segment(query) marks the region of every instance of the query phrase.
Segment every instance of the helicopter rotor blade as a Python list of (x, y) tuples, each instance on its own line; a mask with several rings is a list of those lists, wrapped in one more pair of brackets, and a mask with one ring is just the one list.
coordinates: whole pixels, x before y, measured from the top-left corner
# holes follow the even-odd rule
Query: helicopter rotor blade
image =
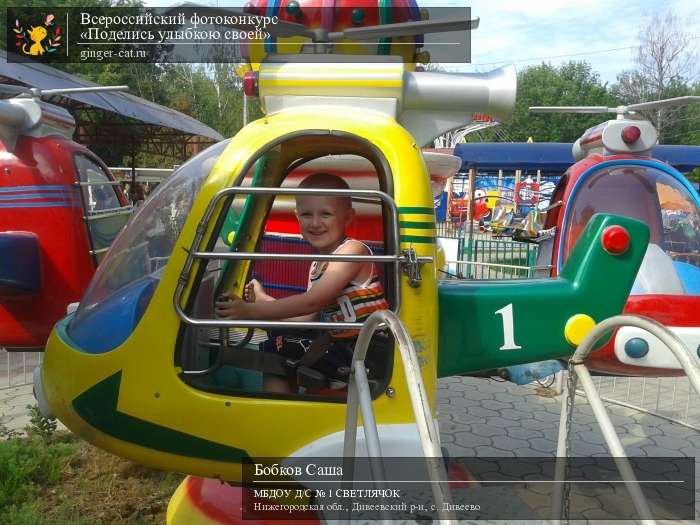
[(449, 32), (471, 30), (478, 28), (480, 19), (476, 17), (474, 18), (460, 18), (440, 20), (433, 20), (417, 21), (353, 28), (349, 28), (343, 31), (329, 33), (328, 38), (331, 42), (344, 39), (359, 40), (378, 38), (387, 38)]
[(40, 90), (39, 96), (43, 97), (46, 96), (62, 95), (67, 94), (96, 92), (107, 91), (128, 91), (130, 86), (124, 85), (119, 86), (95, 86), (76, 88), (63, 88), (44, 90)]
[[(303, 36), (315, 42), (323, 41), (332, 42), (344, 39), (357, 40), (376, 38), (386, 38), (458, 31), (471, 30), (478, 28), (480, 20), (476, 18), (466, 18), (418, 21), (363, 27), (351, 28), (338, 32), (331, 32), (326, 35), (324, 31), (315, 31), (299, 23), (280, 20), (275, 24), (267, 26), (264, 30), (274, 36), (283, 37)], [(168, 13), (176, 12), (180, 9), (206, 7), (208, 13), (213, 15), (246, 17), (250, 15), (234, 9), (222, 7), (210, 7), (191, 2), (185, 2), (166, 9)], [(227, 26), (246, 29), (250, 29), (250, 24), (223, 24)]]
[(573, 113), (586, 114), (609, 113), (614, 113), (618, 112), (614, 108), (610, 108), (603, 106), (535, 106), (529, 107), (529, 111), (533, 113)]
[(689, 104), (695, 102), (700, 102), (700, 96), (684, 96), (655, 101), (626, 105), (626, 111), (638, 111), (655, 109), (659, 108), (680, 106)]
[[(315, 33), (302, 24), (282, 20), (278, 20), (278, 22), (272, 25), (268, 25), (264, 30), (273, 36), (280, 37), (304, 36), (313, 39)], [(232, 17), (242, 17), (245, 19), (252, 15), (232, 8), (220, 7), (212, 7), (190, 2), (184, 2), (168, 8), (165, 12), (168, 13), (177, 12), (183, 9), (189, 9), (206, 8), (208, 15), (214, 15)], [(242, 24), (221, 24), (227, 27), (232, 27), (238, 29), (251, 30), (251, 24), (240, 23)]]

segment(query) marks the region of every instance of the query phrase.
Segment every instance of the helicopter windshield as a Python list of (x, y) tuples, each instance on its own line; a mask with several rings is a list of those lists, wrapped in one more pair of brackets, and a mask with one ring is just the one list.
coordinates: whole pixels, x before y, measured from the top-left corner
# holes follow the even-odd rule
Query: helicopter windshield
[(563, 263), (592, 215), (596, 213), (612, 213), (631, 217), (646, 223), (650, 230), (649, 246), (631, 293), (637, 295), (649, 294), (700, 295), (700, 210), (692, 193), (682, 182), (667, 172), (648, 166), (631, 166), (603, 168), (583, 180), (581, 185), (574, 194), (568, 212), (563, 243)]
[(209, 148), (181, 166), (157, 188), (115, 240), (111, 248), (100, 265), (68, 329), (69, 334), (79, 344), (84, 341), (86, 346), (94, 346), (94, 339), (80, 329), (83, 324), (94, 326), (94, 322), (84, 323), (88, 319), (100, 314), (100, 310), (111, 311), (108, 305), (113, 301), (138, 301), (138, 308), (134, 316), (124, 323), (123, 330), (116, 329), (109, 341), (105, 341), (100, 351), (105, 351), (119, 345), (132, 331), (146, 307), (177, 240), (200, 187), (229, 141), (224, 141)]
[(81, 185), (81, 191), (93, 252), (99, 262), (110, 245), (123, 227), (131, 213), (131, 206), (122, 206), (115, 190), (118, 183), (113, 182), (99, 164), (83, 154), (78, 153), (74, 158)]

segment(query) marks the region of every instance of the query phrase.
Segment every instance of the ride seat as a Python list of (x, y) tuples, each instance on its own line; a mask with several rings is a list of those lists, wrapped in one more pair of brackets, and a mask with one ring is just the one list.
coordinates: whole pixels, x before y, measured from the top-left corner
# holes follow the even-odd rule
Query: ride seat
[[(295, 261), (273, 260), (256, 260), (252, 266), (250, 276), (261, 283), (269, 295), (279, 299), (295, 294), (306, 292), (308, 282), (309, 262), (305, 261)], [(264, 234), (257, 251), (261, 253), (314, 254), (312, 247), (298, 235), (288, 235)], [(368, 241), (362, 241), (372, 250), (373, 255), (384, 255), (383, 243)], [(386, 291), (385, 269), (383, 264), (375, 264), (380, 279)]]

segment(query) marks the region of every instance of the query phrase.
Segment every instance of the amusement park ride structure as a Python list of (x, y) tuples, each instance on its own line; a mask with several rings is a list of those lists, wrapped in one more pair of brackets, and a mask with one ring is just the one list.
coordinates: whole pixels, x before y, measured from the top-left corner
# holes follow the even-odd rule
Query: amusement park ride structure
[[(539, 245), (538, 264), (552, 264), (552, 276), (558, 275), (578, 237), (592, 215), (596, 213), (613, 213), (634, 218), (647, 224), (650, 230), (650, 243), (626, 304), (625, 313), (641, 315), (651, 318), (666, 326), (691, 349), (700, 348), (700, 197), (685, 177), (670, 165), (652, 157), (651, 152), (657, 141), (657, 133), (652, 124), (636, 112), (700, 102), (700, 97), (680, 97), (671, 99), (610, 108), (602, 107), (532, 107), (531, 112), (615, 113), (617, 118), (588, 129), (573, 145), (574, 164), (564, 173), (551, 198), (551, 208), (545, 219), (543, 230), (556, 232)], [(599, 350), (590, 354), (588, 367), (601, 373), (650, 376), (681, 375), (686, 374), (666, 345), (642, 329), (624, 326)]]
[[(240, 523), (243, 464), (249, 458), (336, 457), (355, 454), (355, 447), (374, 456), (390, 450), (394, 456), (441, 456), (434, 418), (437, 377), (489, 373), (511, 365), (569, 357), (594, 324), (621, 312), (647, 248), (648, 227), (638, 220), (606, 214), (592, 216), (555, 278), (495, 283), (441, 281), (430, 176), (420, 148), (440, 134), (468, 123), (473, 112), (508, 117), (515, 101), (515, 73), (510, 67), (482, 75), (458, 75), (413, 71), (415, 46), (395, 46), (411, 56), (407, 63), (367, 55), (361, 63), (325, 53), (333, 39), (387, 37), (404, 39), (431, 32), (475, 28), (477, 21), (427, 22), (410, 1), (396, 25), (348, 28), (316, 16), (316, 3), (292, 2), (257, 4), (252, 8), (293, 19), (301, 11), (321, 24), (312, 30), (289, 21), (312, 40), (311, 49), (322, 52), (317, 63), (282, 54), (264, 59), (264, 42), (252, 43), (251, 68), (245, 75), (246, 94), (260, 98), (266, 116), (245, 126), (239, 133), (193, 157), (160, 185), (114, 242), (76, 311), (58, 322), (51, 335), (35, 389), (41, 407), (93, 444), (139, 463), (191, 474), (179, 488), (168, 510), (168, 524)], [(390, 308), (363, 323), (253, 319), (225, 320), (214, 317), (214, 301), (225, 291), (242, 297), (244, 285), (263, 263), (289, 264), (314, 261), (371, 261), (380, 268)], [(321, 255), (306, 252), (291, 218), (284, 235), (277, 235), (289, 196), (331, 195), (351, 197), (360, 214), (377, 224), (367, 241), (381, 244), (380, 254), (361, 256)], [(297, 361), (262, 358), (255, 341), (270, 331), (362, 329), (347, 390), (330, 391), (327, 377)], [(299, 189), (297, 182), (313, 161), (333, 172), (333, 159), (343, 156), (359, 157), (369, 169), (370, 186), (346, 175), (350, 190)], [(281, 368), (304, 388), (293, 394), (275, 394), (261, 389), (261, 374)], [(365, 436), (356, 436), (358, 401), (362, 410)], [(381, 322), (385, 332), (371, 337)], [(182, 220), (171, 221), (173, 209)]]
[(0, 313), (0, 346), (12, 350), (42, 350), (53, 324), (64, 315), (68, 304), (79, 301), (100, 260), (131, 214), (132, 209), (120, 187), (103, 162), (85, 147), (71, 140), (76, 122), (65, 109), (42, 102), (40, 98), (70, 93), (128, 89), (125, 87), (42, 90), (2, 84), (0, 91), (15, 97), (0, 101), (0, 198)]

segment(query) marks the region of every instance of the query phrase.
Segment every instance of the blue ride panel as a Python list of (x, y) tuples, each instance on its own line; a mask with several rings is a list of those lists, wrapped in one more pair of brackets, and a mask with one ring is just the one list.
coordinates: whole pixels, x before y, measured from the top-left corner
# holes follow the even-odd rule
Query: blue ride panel
[(40, 251), (38, 239), (35, 234), (27, 232), (2, 232), (0, 236), (0, 281), (0, 295), (10, 296), (39, 293), (41, 287), (41, 274)]
[(158, 281), (150, 278), (146, 278), (135, 282), (113, 294), (105, 301), (94, 305), (92, 309), (78, 321), (73, 318), (64, 331), (65, 323), (59, 324), (59, 330), (63, 331), (62, 337), (70, 339), (75, 350), (93, 354), (105, 353), (117, 347), (129, 337), (140, 320), (157, 285)]
[(548, 360), (537, 362), (505, 367), (508, 373), (507, 379), (515, 384), (522, 385), (528, 384), (556, 373), (565, 368), (561, 361), (554, 360)]

